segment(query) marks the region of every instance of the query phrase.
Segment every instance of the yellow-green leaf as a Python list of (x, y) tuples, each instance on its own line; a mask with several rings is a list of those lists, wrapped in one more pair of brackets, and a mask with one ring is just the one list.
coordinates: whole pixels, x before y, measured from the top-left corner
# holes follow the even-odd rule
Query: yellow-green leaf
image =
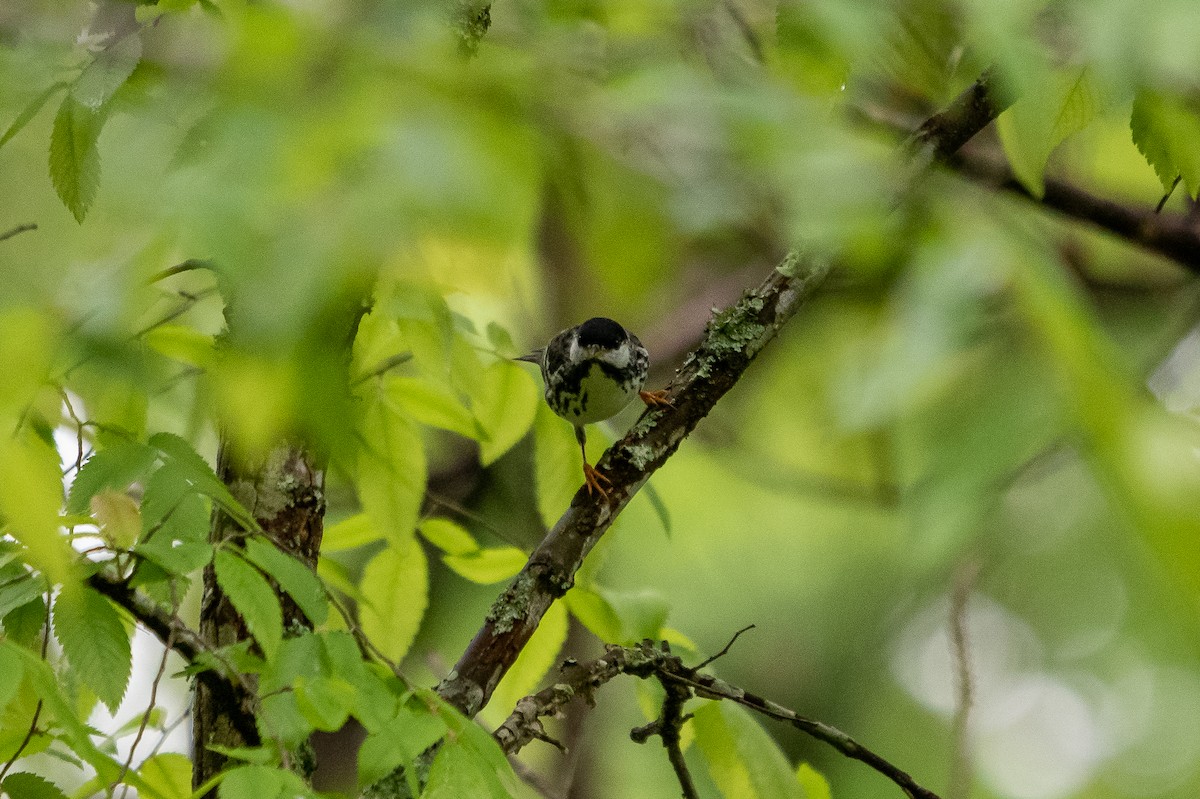
[(1017, 102), (997, 118), (997, 129), (1007, 157), (1017, 178), (1034, 196), (1041, 197), (1044, 193), (1044, 171), (1050, 155), (1066, 138), (1084, 128), (1095, 117), (1097, 102), (1086, 68), (1055, 72), (1043, 81), (1032, 83)]
[(26, 546), (31, 564), (46, 574), (53, 583), (68, 583), (74, 555), (59, 527), (59, 511), (63, 502), (61, 473), (57, 453), (40, 438), (0, 436), (0, 512), (7, 521), (4, 530)]
[(432, 544), (448, 555), (466, 555), (479, 550), (479, 545), (468, 531), (460, 525), (448, 519), (440, 518), (430, 518), (421, 522), (418, 529), (422, 536)]
[(533, 377), (517, 364), (498, 360), (483, 371), (478, 392), (472, 396), (472, 407), (480, 425), (488, 435), (480, 444), (480, 458), (483, 465), (490, 465), (523, 438), (533, 424), (540, 402), (540, 389)]
[(804, 788), (805, 799), (832, 799), (832, 793), (830, 785), (824, 775), (819, 772), (806, 762), (801, 762), (797, 768), (796, 773), (796, 781)]
[(695, 710), (693, 721), (698, 744), (714, 782), (727, 799), (806, 799), (804, 789), (796, 779), (792, 766), (772, 738), (746, 710), (729, 702), (712, 701)]
[(322, 540), (322, 552), (330, 552), (351, 549), (379, 540), (382, 536), (376, 529), (368, 515), (364, 513), (359, 513), (342, 520), (325, 530)]
[(180, 753), (159, 753), (147, 759), (139, 768), (139, 772), (146, 783), (163, 799), (188, 799), (192, 794), (191, 780), (192, 776), (192, 766), (190, 758)]
[(533, 635), (522, 650), (517, 659), (496, 688), (487, 706), (481, 714), (485, 722), (491, 727), (502, 723), (520, 698), (535, 692), (539, 684), (556, 663), (568, 630), (568, 613), (562, 602), (556, 602), (548, 608)]
[(364, 443), (358, 459), (358, 492), (363, 509), (373, 522), (376, 529), (395, 545), (403, 545), (411, 540), (424, 494), (426, 478), (426, 466), (423, 446), (412, 422), (382, 395), (377, 393), (370, 401), (361, 425)]
[(90, 503), (92, 513), (99, 525), (101, 531), (114, 546), (120, 549), (127, 549), (133, 546), (141, 532), (142, 525), (139, 506), (132, 498), (123, 492), (106, 489), (92, 496)]
[(420, 626), (428, 601), (428, 583), (427, 564), (422, 547), (411, 540), (406, 547), (390, 546), (376, 555), (365, 568), (360, 585), (361, 591), (366, 601), (360, 608), (360, 623), (368, 638), (390, 659), (398, 663), (406, 654)]
[(70, 583), (64, 586), (54, 604), (53, 613), (54, 631), (74, 671), (95, 693), (111, 712), (115, 713), (125, 693), (131, 671), (131, 656), (130, 635), (123, 624), (117, 611), (107, 599), (94, 590), (78, 583)]
[(154, 327), (142, 335), (142, 339), (149, 347), (162, 355), (180, 362), (201, 368), (206, 368), (212, 364), (215, 352), (213, 335), (202, 333), (188, 326), (176, 324), (165, 324)]
[(237, 555), (225, 549), (219, 549), (214, 553), (213, 564), (218, 585), (243, 617), (250, 632), (268, 658), (274, 658), (282, 640), (282, 612), (277, 597), (267, 581), (254, 567)]
[(470, 439), (481, 439), (485, 436), (472, 415), (455, 393), (446, 385), (423, 378), (407, 377), (389, 377), (385, 382), (387, 395), (401, 410), (423, 424), (457, 433)]
[(443, 558), (443, 562), (459, 575), (473, 582), (484, 584), (490, 584), (500, 582), (517, 574), (527, 561), (526, 553), (515, 547), (488, 548), (461, 555), (446, 554)]
[(82, 222), (95, 196), (100, 181), (100, 160), (97, 142), (105, 117), (105, 108), (91, 109), (69, 95), (64, 98), (55, 119), (51, 137), (49, 163), (50, 176), (58, 196), (77, 221)]

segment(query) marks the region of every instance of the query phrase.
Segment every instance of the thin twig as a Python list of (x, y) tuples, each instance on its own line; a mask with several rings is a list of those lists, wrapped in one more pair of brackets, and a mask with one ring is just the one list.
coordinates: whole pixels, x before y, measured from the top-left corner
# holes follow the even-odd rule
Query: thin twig
[(949, 631), (956, 676), (956, 705), (952, 726), (952, 743), (953, 747), (947, 791), (948, 799), (965, 799), (969, 798), (972, 779), (969, 733), (969, 715), (973, 700), (973, 688), (967, 628), (967, 613), (969, 599), (980, 571), (978, 560), (970, 559), (960, 563), (955, 572), (949, 610)]
[(696, 671), (702, 669), (709, 665), (716, 660), (728, 653), (728, 652), (736, 641), (743, 633), (756, 628), (756, 624), (749, 624), (736, 632), (722, 650), (693, 667)]
[[(110, 788), (110, 795), (114, 786), (122, 783), (131, 765), (157, 702), (157, 693), (165, 672), (169, 656), (172, 650), (176, 629), (172, 627), (164, 644), (163, 652), (155, 678), (152, 682), (150, 694), (146, 710), (143, 715), (128, 755), (116, 780)], [(172, 616), (178, 612), (178, 601), (176, 584), (173, 578), (170, 583), (172, 599)], [(121, 799), (126, 799), (130, 785), (125, 783), (122, 789)]]
[(10, 239), (24, 232), (33, 231), (38, 229), (38, 225), (35, 223), (24, 223), (0, 234), (0, 242)]
[(190, 258), (178, 264), (159, 271), (153, 274), (147, 279), (146, 284), (152, 284), (158, 282), (172, 276), (189, 271), (208, 269), (212, 269), (214, 265), (212, 261), (202, 259)]

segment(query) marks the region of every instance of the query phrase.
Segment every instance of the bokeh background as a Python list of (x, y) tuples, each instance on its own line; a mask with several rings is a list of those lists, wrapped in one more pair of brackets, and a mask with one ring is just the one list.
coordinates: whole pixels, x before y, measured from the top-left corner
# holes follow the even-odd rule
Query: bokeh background
[[(417, 353), (397, 374), (442, 382), (473, 417), (489, 395), (506, 407), (491, 431), (518, 443), (481, 464), (480, 445), (442, 418), (420, 428), (429, 478), (422, 516), (453, 519), (489, 546), (531, 548), (580, 483), (569, 426), (546, 412), (533, 368), (480, 388), (463, 375), (536, 347), (562, 328), (598, 314), (617, 318), (649, 345), (659, 386), (699, 338), (712, 309), (733, 302), (795, 246), (836, 260), (834, 276), (650, 482), (670, 520), (644, 496), (636, 499), (588, 562), (586, 579), (617, 613), (612, 631), (627, 640), (668, 635), (689, 656), (718, 651), (740, 627), (756, 624), (713, 668), (726, 680), (843, 729), (944, 795), (1038, 799), (1195, 796), (1200, 789), (1200, 661), (1197, 648), (1200, 350), (1197, 281), (1183, 269), (1102, 232), (939, 168), (914, 179), (901, 146), (908, 130), (994, 65), (1018, 106), (970, 146), (1014, 160), (1035, 185), (1042, 169), (1120, 203), (1153, 207), (1165, 188), (1130, 136), (1135, 96), (1195, 96), (1200, 13), (1191, 3), (759, 0), (500, 0), (491, 6), (491, 27), (468, 58), (456, 22), (466, 3), (327, 0), (134, 4), (19, 0), (0, 7), (0, 126), (96, 59), (98, 31), (135, 26), (141, 51), (120, 87), (104, 105), (94, 197), (80, 223), (63, 204), (47, 169), (61, 90), (0, 148), (0, 231), (33, 221), (39, 228), (0, 242), (0, 298), (6, 370), (51, 353), (84, 417), (137, 430), (180, 432), (214, 455), (219, 427), (250, 451), (297, 427), (335, 453), (354, 437), (336, 392), (326, 391), (342, 342), (328, 340), (328, 323), (347, 294), (375, 284), (380, 339)], [(524, 757), (563, 795), (581, 798), (670, 796), (678, 790), (662, 751), (628, 741), (653, 693), (624, 679), (558, 725), (568, 756), (534, 742)], [(463, 579), (428, 542), (429, 605), (403, 667), (419, 682), (443, 677), (484, 617), (500, 586)], [(897, 794), (878, 774), (789, 729), (765, 724), (786, 753), (825, 774), (836, 798)], [(374, 552), (349, 537), (330, 543), (326, 576), (354, 580)], [(331, 526), (359, 512), (353, 483), (334, 457), (327, 487)], [(565, 656), (598, 657), (600, 640), (564, 615)], [(423, 339), (444, 306), (453, 345)], [(965, 717), (956, 640), (966, 648), (971, 700)], [(1182, 184), (1162, 213), (1193, 213)], [(156, 278), (189, 258), (218, 266)], [(64, 465), (77, 443), (64, 419)], [(187, 699), (183, 682), (173, 682), (175, 713)], [(186, 752), (186, 724), (168, 744)], [(205, 355), (226, 329), (221, 359)], [(696, 759), (705, 796), (717, 791)]]

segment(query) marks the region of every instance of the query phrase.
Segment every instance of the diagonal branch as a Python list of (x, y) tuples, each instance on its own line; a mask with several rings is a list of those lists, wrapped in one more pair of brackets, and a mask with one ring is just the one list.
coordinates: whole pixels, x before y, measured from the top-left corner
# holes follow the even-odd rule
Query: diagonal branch
[(607, 498), (580, 490), (567, 510), (531, 555), (525, 567), (493, 605), (481, 630), (474, 637), (451, 674), (438, 686), (438, 693), (470, 718), (485, 706), (493, 691), (533, 633), (548, 607), (574, 585), (574, 576), (586, 556), (639, 489), (669, 457), (722, 396), (733, 387), (755, 357), (822, 282), (832, 267), (821, 258), (790, 256), (758, 287), (709, 322), (702, 344), (690, 354), (667, 390), (674, 408), (647, 410), (630, 432), (606, 453), (597, 466), (613, 481)]
[(1170, 259), (1193, 273), (1200, 273), (1200, 220), (1183, 214), (1160, 214), (1151, 206), (1138, 207), (1127, 205), (1092, 194), (1066, 181), (1046, 177), (1044, 196), (1039, 199), (1017, 180), (1008, 165), (998, 158), (984, 153), (963, 151), (949, 161), (950, 165), (961, 173), (977, 181), (1020, 196), (1071, 218), (1082, 221), (1117, 235), (1132, 243)]
[[(470, 718), (486, 705), (494, 689), (529, 640), (549, 606), (569, 590), (584, 559), (634, 495), (741, 376), (752, 361), (821, 284), (832, 268), (820, 255), (792, 253), (760, 285), (710, 321), (701, 344), (689, 354), (667, 391), (674, 408), (648, 410), (626, 436), (614, 445), (596, 465), (613, 481), (608, 497), (591, 497), (581, 489), (561, 518), (533, 552), (526, 565), (491, 608), (483, 624), (437, 692)], [(946, 158), (1004, 109), (990, 89), (990, 73), (986, 73), (943, 112), (931, 117), (914, 140), (918, 161)]]

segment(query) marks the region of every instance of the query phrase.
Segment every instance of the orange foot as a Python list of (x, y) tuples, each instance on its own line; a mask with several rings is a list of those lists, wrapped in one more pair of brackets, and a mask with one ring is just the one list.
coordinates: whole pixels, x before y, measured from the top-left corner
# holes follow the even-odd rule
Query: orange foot
[(602, 482), (611, 486), (611, 480), (584, 461), (583, 468), (586, 485), (590, 496), (595, 492), (600, 494), (604, 498), (608, 498), (608, 491), (600, 484)]
[(652, 391), (640, 391), (639, 395), (643, 402), (649, 407), (666, 407), (673, 408), (675, 407), (670, 401), (666, 390), (656, 390)]

